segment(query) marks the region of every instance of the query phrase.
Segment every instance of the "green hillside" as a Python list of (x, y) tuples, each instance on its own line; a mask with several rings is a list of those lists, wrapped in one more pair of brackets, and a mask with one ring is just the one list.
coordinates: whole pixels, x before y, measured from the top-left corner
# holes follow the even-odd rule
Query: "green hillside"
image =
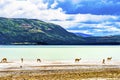
[(80, 44), (85, 42), (85, 40), (83, 38), (79, 37), (72, 33), (68, 32), (64, 29), (61, 26), (50, 23), (48, 23), (35, 19), (29, 19), (13, 18), (2, 18), (1, 16), (0, 21), (0, 44), (9, 44), (7, 45), (12, 44), (34, 44), (39, 45), (46, 44), (44, 45), (54, 44), (52, 45), (61, 44)]

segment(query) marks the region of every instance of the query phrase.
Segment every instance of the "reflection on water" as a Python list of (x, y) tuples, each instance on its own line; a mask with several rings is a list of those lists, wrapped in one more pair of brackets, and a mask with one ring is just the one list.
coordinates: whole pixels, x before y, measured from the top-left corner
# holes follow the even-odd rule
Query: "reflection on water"
[(120, 57), (120, 46), (0, 46), (0, 59), (4, 57), (7, 57), (9, 59), (18, 59), (22, 58), (27, 59), (34, 59), (38, 58), (46, 60), (71, 60), (77, 58), (82, 58), (82, 60), (94, 60), (101, 59), (109, 57), (113, 57), (113, 60), (120, 60), (119, 55)]

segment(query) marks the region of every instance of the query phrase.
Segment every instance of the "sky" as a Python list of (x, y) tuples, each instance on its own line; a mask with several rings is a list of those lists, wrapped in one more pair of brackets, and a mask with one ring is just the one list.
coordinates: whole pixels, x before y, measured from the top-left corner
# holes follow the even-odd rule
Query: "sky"
[(15, 18), (20, 18), (37, 19), (42, 20), (48, 22), (54, 23), (60, 25), (67, 30), (71, 32), (83, 33), (92, 35), (97, 36), (101, 36), (116, 35), (120, 35), (120, 0), (0, 0), (0, 17)]

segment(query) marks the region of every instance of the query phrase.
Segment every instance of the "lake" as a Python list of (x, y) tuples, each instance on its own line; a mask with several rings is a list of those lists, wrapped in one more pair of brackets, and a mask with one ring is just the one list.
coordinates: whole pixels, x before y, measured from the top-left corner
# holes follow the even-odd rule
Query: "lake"
[(109, 57), (113, 57), (114, 60), (120, 60), (120, 46), (58, 46), (60, 45), (56, 46), (12, 46), (14, 45), (6, 46), (7, 45), (3, 46), (1, 44), (0, 49), (0, 58), (1, 60), (4, 56), (5, 57), (12, 60), (15, 59), (25, 58), (26, 59), (32, 59), (30, 60), (38, 58), (46, 60), (71, 60), (77, 58), (81, 58), (85, 60), (96, 60), (105, 58)]

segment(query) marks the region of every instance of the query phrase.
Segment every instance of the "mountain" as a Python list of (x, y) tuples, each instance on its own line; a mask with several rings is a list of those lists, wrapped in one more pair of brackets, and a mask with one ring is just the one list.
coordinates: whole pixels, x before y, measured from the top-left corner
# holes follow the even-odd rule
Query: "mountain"
[(80, 33), (76, 35), (76, 34), (69, 32), (60, 26), (52, 23), (48, 23), (40, 20), (34, 19), (18, 18), (6, 18), (0, 17), (0, 45), (120, 45), (120, 35), (108, 36), (97, 37), (85, 34)]
[(77, 36), (86, 37), (91, 37), (93, 36), (89, 34), (79, 33), (73, 33), (77, 35)]
[(57, 45), (61, 44), (59, 45), (65, 44), (63, 45), (81, 44), (85, 42), (85, 40), (81, 37), (79, 37), (74, 34), (67, 31), (61, 27), (61, 26), (50, 23), (44, 22), (40, 20), (35, 19), (17, 18), (6, 18), (0, 17), (0, 42), (1, 46), (3, 44), (7, 45), (14, 44), (28, 44), (32, 45), (30, 44), (39, 45)]
[(86, 40), (86, 44), (89, 45), (120, 45), (120, 35), (115, 35), (111, 36), (100, 36), (94, 37), (96, 36), (92, 37), (94, 36), (90, 37), (85, 37), (84, 39)]

